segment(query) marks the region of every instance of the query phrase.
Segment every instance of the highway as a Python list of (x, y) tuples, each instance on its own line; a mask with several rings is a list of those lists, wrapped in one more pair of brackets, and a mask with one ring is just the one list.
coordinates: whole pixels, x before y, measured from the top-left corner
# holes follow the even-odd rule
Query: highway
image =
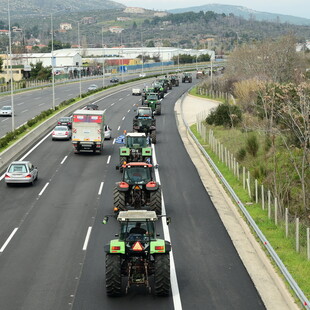
[[(173, 292), (168, 298), (160, 298), (146, 292), (144, 288), (131, 288), (128, 295), (118, 298), (108, 298), (105, 293), (105, 254), (103, 248), (118, 231), (118, 225), (113, 218), (105, 225), (101, 224), (103, 217), (112, 213), (112, 192), (115, 182), (120, 179), (120, 173), (114, 169), (118, 161), (118, 145), (113, 143), (113, 139), (105, 142), (105, 148), (102, 155), (95, 155), (86, 153), (75, 155), (70, 142), (52, 141), (50, 135), (33, 151), (25, 157), (39, 168), (39, 181), (33, 186), (22, 186), (6, 187), (3, 180), (0, 183), (0, 193), (2, 200), (0, 206), (0, 309), (12, 310), (21, 309), (86, 309), (222, 309), (250, 310), (265, 309), (264, 305), (240, 259), (185, 149), (177, 130), (173, 108), (176, 101), (192, 84), (184, 84), (180, 83), (180, 87), (172, 88), (162, 102), (162, 115), (157, 117), (157, 143), (155, 147), (166, 212), (172, 219), (169, 229), (173, 252), (172, 269)], [(132, 128), (134, 109), (140, 98), (131, 95), (131, 87), (108, 96), (97, 102), (101, 110), (106, 109), (106, 119), (111, 128), (114, 138)], [(58, 98), (65, 98), (66, 93), (74, 94), (65, 88), (57, 88)], [(29, 92), (29, 102), (38, 96), (36, 92)], [(159, 231), (163, 239), (163, 229), (159, 226)], [(76, 94), (78, 93), (78, 84), (74, 84)]]

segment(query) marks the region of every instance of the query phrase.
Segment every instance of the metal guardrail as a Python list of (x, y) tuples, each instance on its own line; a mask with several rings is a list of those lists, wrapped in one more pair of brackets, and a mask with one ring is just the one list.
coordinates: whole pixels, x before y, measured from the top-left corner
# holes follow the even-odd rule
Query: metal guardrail
[(206, 151), (202, 146), (191, 130), (189, 126), (184, 117), (182, 105), (185, 97), (187, 94), (186, 92), (181, 98), (181, 115), (183, 122), (185, 126), (190, 135), (193, 139), (216, 173), (219, 178), (223, 183), (233, 198), (251, 226), (266, 249), (275, 262), (292, 289), (295, 293), (306, 310), (310, 310), (310, 303), (304, 294), (277, 254), (267, 239), (257, 225), (237, 195), (222, 174), (210, 157)]

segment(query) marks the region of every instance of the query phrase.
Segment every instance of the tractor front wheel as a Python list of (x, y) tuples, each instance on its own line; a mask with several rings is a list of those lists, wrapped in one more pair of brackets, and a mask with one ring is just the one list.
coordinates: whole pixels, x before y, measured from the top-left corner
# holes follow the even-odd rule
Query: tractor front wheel
[(118, 208), (119, 211), (124, 211), (128, 210), (126, 208), (125, 192), (121, 192), (115, 187), (113, 191), (114, 205), (115, 208)]
[(122, 295), (121, 294), (121, 260), (120, 255), (114, 254), (115, 255), (107, 254), (106, 257), (106, 291), (107, 295), (113, 297)]
[(159, 254), (155, 255), (155, 260), (154, 281), (154, 285), (155, 295), (160, 296), (168, 296), (170, 292), (170, 260), (169, 253), (164, 253), (166, 254)]
[(151, 211), (155, 211), (157, 215), (161, 215), (162, 211), (162, 207), (161, 192), (161, 188), (159, 187), (156, 191), (152, 191), (150, 194), (150, 209)]

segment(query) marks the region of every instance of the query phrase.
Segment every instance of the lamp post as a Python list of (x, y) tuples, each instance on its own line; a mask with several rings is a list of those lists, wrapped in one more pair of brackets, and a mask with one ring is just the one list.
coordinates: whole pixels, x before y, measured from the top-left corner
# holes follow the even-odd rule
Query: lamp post
[[(79, 96), (81, 99), (82, 95), (82, 83), (81, 79), (82, 81), (81, 71), (80, 60), (79, 63)], [(81, 57), (81, 53), (80, 38), (80, 24), (78, 21), (78, 42), (79, 50), (79, 54)]]
[(12, 49), (11, 44), (12, 46), (11, 37), (11, 30), (10, 11), (10, 0), (8, 0), (8, 17), (9, 35), (9, 50), (10, 58), (10, 83), (11, 97), (11, 101), (12, 119), (12, 131), (14, 131), (15, 127), (14, 107), (13, 86), (13, 80), (12, 61)]
[(53, 21), (53, 13), (51, 13), (51, 56), (52, 74), (52, 109), (55, 110), (55, 84), (54, 67), (54, 58), (53, 54), (54, 50), (54, 38)]
[(104, 59), (105, 51), (103, 39), (103, 26), (102, 28), (102, 41), (103, 55), (102, 70), (102, 87), (104, 88), (105, 84), (104, 77), (105, 79), (105, 74)]
[(144, 70), (144, 62), (143, 49), (143, 45), (142, 30), (141, 33), (141, 59), (142, 63), (141, 72), (143, 76)]

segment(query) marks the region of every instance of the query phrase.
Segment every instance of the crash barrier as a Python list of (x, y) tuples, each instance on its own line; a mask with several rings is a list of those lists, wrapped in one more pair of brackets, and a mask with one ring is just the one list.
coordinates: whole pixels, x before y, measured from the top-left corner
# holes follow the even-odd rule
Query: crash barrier
[(191, 130), (189, 126), (184, 117), (182, 105), (183, 105), (183, 101), (187, 93), (185, 93), (181, 98), (181, 114), (182, 120), (186, 128), (187, 132), (195, 142), (198, 147), (216, 174), (232, 197), (247, 220), (251, 227), (255, 232), (257, 236), (276, 264), (294, 292), (306, 310), (310, 310), (310, 305), (309, 301), (306, 297), (281, 260), (267, 239), (261, 231), (239, 198), (234, 191), (204, 148), (200, 143)]

